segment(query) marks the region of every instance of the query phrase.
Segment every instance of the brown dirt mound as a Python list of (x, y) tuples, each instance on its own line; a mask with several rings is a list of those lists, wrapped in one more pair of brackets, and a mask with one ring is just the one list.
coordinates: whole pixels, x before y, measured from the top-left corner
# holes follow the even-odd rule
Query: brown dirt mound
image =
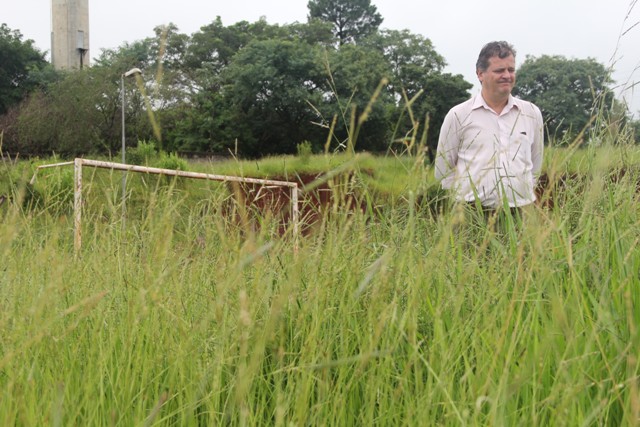
[[(332, 206), (338, 203), (341, 209), (348, 210), (365, 209), (364, 202), (359, 200), (352, 188), (351, 181), (354, 174), (345, 174), (329, 179), (324, 178), (322, 174), (307, 174), (296, 176), (295, 179), (280, 177), (271, 177), (272, 180), (297, 182), (299, 186), (299, 213), (301, 232), (305, 234), (309, 234), (331, 210)], [(246, 212), (245, 219), (255, 225), (256, 219), (262, 217), (271, 216), (279, 220), (279, 231), (283, 234), (291, 222), (292, 211), (291, 206), (292, 188), (272, 185), (265, 185), (249, 183), (229, 183), (230, 188), (241, 211)]]

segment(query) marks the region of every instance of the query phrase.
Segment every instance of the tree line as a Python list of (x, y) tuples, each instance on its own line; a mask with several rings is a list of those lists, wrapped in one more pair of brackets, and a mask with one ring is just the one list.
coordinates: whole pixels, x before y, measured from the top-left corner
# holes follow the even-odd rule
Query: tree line
[[(71, 72), (54, 71), (42, 52), (18, 32), (3, 24), (0, 28), (0, 128), (3, 135), (3, 150), (14, 153), (78, 155), (92, 153), (118, 153), (121, 142), (121, 79), (124, 72), (135, 67), (143, 70), (141, 85), (134, 79), (125, 79), (127, 145), (132, 146), (139, 141), (153, 141), (165, 151), (234, 153), (247, 157), (295, 152), (300, 143), (310, 144), (315, 151), (343, 149), (358, 131), (355, 149), (378, 152), (404, 149), (410, 140), (422, 139), (433, 154), (443, 116), (452, 106), (467, 99), (472, 85), (460, 75), (445, 74), (446, 59), (437, 52), (429, 39), (406, 30), (381, 29), (383, 18), (369, 0), (310, 0), (308, 22), (283, 25), (270, 24), (264, 19), (225, 25), (219, 17), (189, 36), (172, 24), (156, 27), (153, 36), (102, 52), (91, 67)], [(545, 56), (526, 59), (519, 70), (516, 94), (540, 105), (548, 127), (557, 135), (576, 133), (593, 124), (595, 101), (619, 121), (628, 121), (628, 111), (613, 98), (608, 70), (593, 59), (579, 60)], [(367, 120), (361, 127), (357, 121), (365, 115)]]

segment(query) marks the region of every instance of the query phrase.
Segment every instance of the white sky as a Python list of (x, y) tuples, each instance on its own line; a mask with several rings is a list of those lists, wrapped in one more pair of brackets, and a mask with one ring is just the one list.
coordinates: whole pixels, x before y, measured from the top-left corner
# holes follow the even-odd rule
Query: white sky
[[(629, 87), (640, 80), (640, 8), (637, 0), (453, 0), (437, 1), (415, 0), (371, 0), (384, 18), (382, 28), (399, 30), (406, 29), (431, 39), (437, 52), (445, 58), (448, 64), (446, 72), (463, 75), (468, 82), (476, 84), (475, 63), (479, 51), (483, 44), (492, 40), (507, 40), (515, 46), (518, 54), (517, 63), (521, 63), (527, 55), (539, 56), (544, 54), (583, 59), (591, 57), (614, 69), (613, 77), (621, 88), (617, 91), (630, 105), (637, 118), (640, 114), (640, 85), (633, 90)], [(178, 26), (180, 31), (190, 35), (220, 16), (224, 25), (230, 25), (241, 20), (253, 22), (264, 16), (270, 24), (283, 24), (307, 21), (307, 0), (182, 0), (178, 1), (158, 0), (89, 0), (90, 22), (90, 55), (97, 58), (102, 48), (115, 48), (126, 42), (131, 42), (152, 36), (154, 27), (172, 22)], [(0, 22), (22, 33), (25, 39), (33, 39), (37, 47), (45, 52), (50, 50), (50, 18), (51, 0), (0, 0)], [(471, 91), (478, 91), (477, 84)]]

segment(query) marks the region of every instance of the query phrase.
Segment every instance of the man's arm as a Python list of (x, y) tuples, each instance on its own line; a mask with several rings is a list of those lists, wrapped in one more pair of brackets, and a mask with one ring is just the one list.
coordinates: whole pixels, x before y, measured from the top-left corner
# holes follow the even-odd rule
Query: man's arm
[(434, 170), (435, 178), (441, 182), (443, 188), (448, 189), (452, 187), (457, 159), (458, 139), (457, 135), (455, 114), (450, 111), (446, 116), (443, 122), (440, 132), (434, 166)]
[(544, 140), (544, 128), (542, 115), (540, 109), (534, 105), (534, 112), (536, 124), (536, 130), (531, 148), (532, 171), (534, 176), (534, 184), (541, 172), (543, 160)]

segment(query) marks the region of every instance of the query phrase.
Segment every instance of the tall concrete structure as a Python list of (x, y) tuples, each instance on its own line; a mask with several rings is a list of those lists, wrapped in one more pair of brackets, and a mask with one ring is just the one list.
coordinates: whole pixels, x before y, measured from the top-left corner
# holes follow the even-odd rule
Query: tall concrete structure
[(68, 70), (79, 69), (89, 65), (89, 23), (88, 0), (52, 0), (52, 6), (51, 13), (52, 21), (51, 44), (51, 57), (52, 63), (55, 69), (64, 69)]

